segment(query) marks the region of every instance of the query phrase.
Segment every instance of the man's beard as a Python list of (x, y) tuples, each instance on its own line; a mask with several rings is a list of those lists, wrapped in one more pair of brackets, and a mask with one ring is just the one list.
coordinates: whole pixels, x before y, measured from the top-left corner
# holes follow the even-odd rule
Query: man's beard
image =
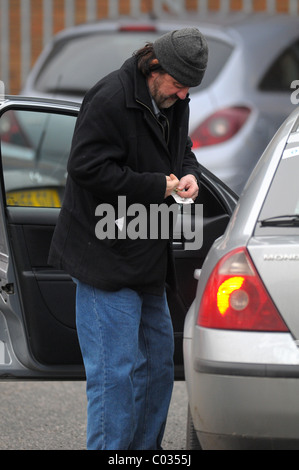
[(170, 107), (177, 101), (178, 97), (175, 95), (166, 95), (162, 94), (159, 90), (160, 81), (159, 80), (159, 75), (153, 82), (151, 87), (150, 88), (150, 92), (157, 105), (159, 109), (165, 109)]

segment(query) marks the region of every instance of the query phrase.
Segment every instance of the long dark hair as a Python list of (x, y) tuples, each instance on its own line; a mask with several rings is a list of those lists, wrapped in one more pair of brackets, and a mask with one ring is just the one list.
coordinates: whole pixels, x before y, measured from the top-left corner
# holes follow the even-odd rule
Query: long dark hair
[(150, 76), (152, 72), (156, 71), (162, 74), (166, 73), (159, 63), (155, 64), (152, 64), (152, 61), (157, 58), (156, 57), (153, 46), (153, 43), (147, 43), (144, 47), (135, 52), (133, 55), (137, 58), (138, 68), (143, 74), (146, 77)]

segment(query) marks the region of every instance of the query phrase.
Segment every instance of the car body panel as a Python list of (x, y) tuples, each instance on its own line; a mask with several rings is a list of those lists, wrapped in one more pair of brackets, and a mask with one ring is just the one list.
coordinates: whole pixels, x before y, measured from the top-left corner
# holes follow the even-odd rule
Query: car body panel
[(284, 319), (293, 336), (293, 339), (298, 340), (299, 336), (299, 323), (298, 308), (299, 304), (298, 275), (299, 267), (298, 263), (299, 255), (299, 234), (296, 235), (271, 237), (264, 237), (258, 240), (252, 239), (248, 248), (255, 265), (259, 272), (270, 295), (280, 312), (283, 312)]

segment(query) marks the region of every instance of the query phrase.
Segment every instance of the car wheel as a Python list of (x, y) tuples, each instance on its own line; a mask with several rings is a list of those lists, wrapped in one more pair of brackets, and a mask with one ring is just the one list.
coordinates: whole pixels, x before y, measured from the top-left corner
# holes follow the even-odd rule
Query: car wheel
[(190, 410), (190, 407), (188, 406), (187, 424), (186, 441), (186, 449), (189, 450), (202, 450), (201, 446), (196, 433), (193, 423), (193, 421)]

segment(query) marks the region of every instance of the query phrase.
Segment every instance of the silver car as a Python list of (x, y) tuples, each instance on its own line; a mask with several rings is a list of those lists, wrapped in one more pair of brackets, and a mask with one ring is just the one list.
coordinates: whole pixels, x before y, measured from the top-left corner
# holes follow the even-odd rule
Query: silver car
[(200, 271), (196, 272), (198, 284), (196, 297), (186, 317), (184, 332), (184, 356), (189, 405), (187, 448), (223, 449), (299, 449), (299, 238), (299, 106), (286, 120), (269, 144), (253, 172), (236, 207), (225, 233), (213, 245)]
[(191, 89), (190, 122), (190, 132), (193, 143), (193, 149), (199, 162), (217, 176), (239, 195), (258, 159), (274, 133), (291, 111), (293, 105), (290, 100), (291, 85), (299, 76), (299, 37), (298, 18), (285, 15), (254, 15), (232, 14), (228, 16), (213, 15), (198, 18), (194, 15), (176, 19), (171, 18), (149, 21), (137, 20), (103, 21), (93, 24), (85, 24), (68, 29), (58, 34), (46, 47), (34, 65), (22, 91), (23, 95), (77, 100), (81, 101), (87, 89), (109, 72), (120, 67), (129, 56), (147, 42), (151, 42), (167, 31), (188, 26), (196, 26), (206, 35), (209, 45), (209, 62), (205, 78), (199, 87)]
[[(64, 195), (67, 172), (67, 164), (75, 124), (80, 104), (37, 98), (5, 97), (0, 103), (0, 317), (0, 380), (15, 379), (85, 380), (85, 374), (76, 331), (75, 312), (75, 285), (68, 274), (48, 264), (49, 249)], [(223, 233), (237, 202), (237, 196), (211, 173), (202, 168), (200, 195), (189, 211), (181, 209), (182, 228), (172, 234), (172, 248), (178, 275), (176, 290), (167, 285), (167, 295), (174, 329), (175, 343), (175, 379), (184, 379), (183, 354), (182, 349), (184, 318), (195, 296), (196, 284), (193, 274), (195, 267), (201, 266), (206, 255), (215, 239)], [(203, 213), (200, 238), (198, 243), (193, 244), (195, 219), (198, 213)], [(185, 225), (186, 215), (190, 223)]]

